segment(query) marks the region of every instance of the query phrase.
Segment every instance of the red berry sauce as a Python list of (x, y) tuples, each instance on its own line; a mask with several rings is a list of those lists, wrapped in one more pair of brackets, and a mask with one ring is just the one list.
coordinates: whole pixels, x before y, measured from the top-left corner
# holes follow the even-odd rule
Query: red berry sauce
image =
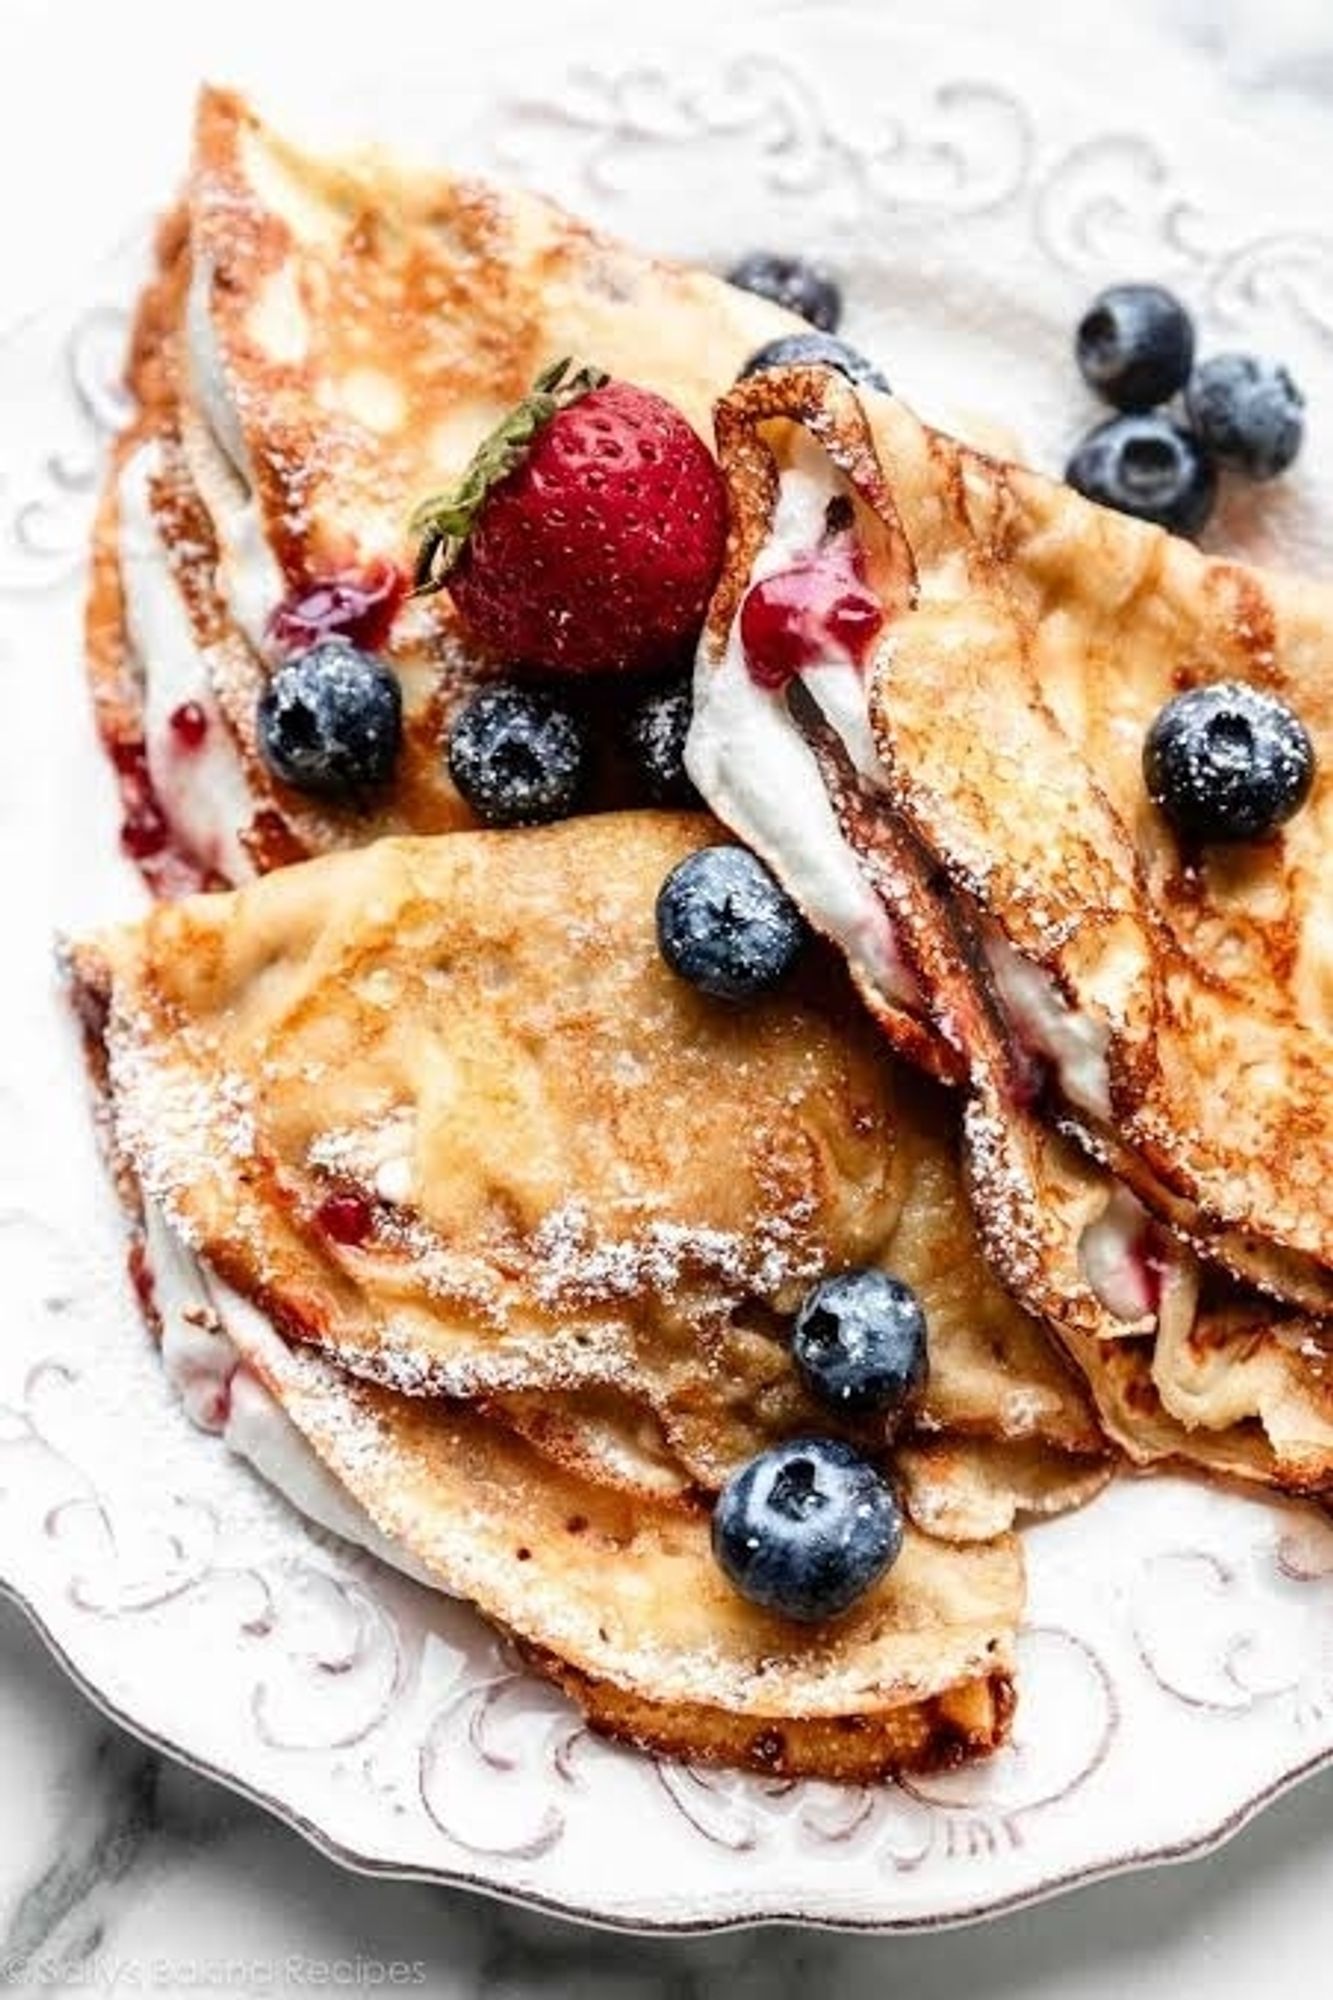
[(208, 734), (208, 717), (202, 705), (195, 701), (186, 701), (174, 709), (168, 717), (168, 725), (174, 746), (181, 751), (189, 754), (201, 748)]
[(371, 652), (382, 647), (407, 589), (407, 579), (393, 562), (379, 557), (360, 568), (347, 568), (295, 588), (271, 615), (267, 630), (271, 644), (282, 655), (298, 655), (328, 637), (340, 636)]
[(157, 799), (148, 768), (146, 753), (143, 744), (119, 744), (112, 753), (120, 784), (124, 813), (120, 836), (123, 850), (133, 860), (143, 862), (161, 854), (169, 846), (170, 832), (166, 817)]
[(1160, 1311), (1168, 1262), (1162, 1251), (1161, 1243), (1156, 1231), (1150, 1228), (1141, 1235), (1131, 1250), (1129, 1260), (1135, 1284), (1141, 1292), (1143, 1300), (1143, 1313), (1157, 1315)]
[(127, 856), (136, 861), (144, 861), (162, 853), (169, 843), (169, 828), (160, 808), (152, 798), (146, 798), (132, 805), (121, 822), (121, 845)]
[(758, 583), (749, 591), (741, 611), (740, 632), (746, 665), (752, 679), (761, 687), (777, 691), (799, 673), (832, 657), (845, 658), (860, 666), (884, 619), (880, 603), (865, 583), (862, 553), (850, 536), (843, 535)]
[(370, 1235), (373, 1225), (373, 1216), (370, 1204), (359, 1195), (348, 1193), (331, 1193), (320, 1203), (315, 1216), (316, 1222), (333, 1241), (346, 1247), (358, 1247)]
[(154, 1277), (142, 1240), (135, 1240), (130, 1247), (127, 1258), (129, 1274), (141, 1312), (147, 1321), (156, 1324), (158, 1315)]
[(1046, 1093), (1050, 1079), (1050, 1066), (1047, 1057), (1015, 1028), (1011, 1036), (1008, 1094), (1012, 1107), (1021, 1112), (1030, 1111), (1040, 1103)]
[(155, 790), (143, 742), (119, 742), (111, 744), (112, 759), (118, 780), (123, 812), (120, 836), (122, 851), (136, 863), (155, 896), (172, 899), (202, 890), (229, 886), (210, 864), (181, 849)]

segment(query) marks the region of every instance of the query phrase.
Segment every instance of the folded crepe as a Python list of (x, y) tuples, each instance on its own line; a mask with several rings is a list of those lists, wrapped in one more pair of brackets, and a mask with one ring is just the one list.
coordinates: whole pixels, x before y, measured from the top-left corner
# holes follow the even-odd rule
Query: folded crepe
[[(1327, 1133), (1316, 1098), (1323, 1067), (1316, 884), (1323, 795), (1266, 848), (1184, 867), (1137, 774), (1144, 732), (1160, 704), (1177, 686), (1249, 672), (1293, 701), (1319, 745), (1324, 702), (1315, 685), (1333, 609), (1327, 592), (1223, 564), (922, 426), (898, 399), (855, 391), (828, 370), (785, 370), (744, 382), (718, 407), (717, 434), (734, 510), (730, 553), (700, 653), (688, 765), (713, 810), (762, 853), (815, 924), (840, 943), (869, 1006), (900, 1050), (964, 1089), (967, 1172), (985, 1248), (1016, 1297), (1054, 1325), (1091, 1384), (1111, 1434), (1144, 1459), (1170, 1451), (1211, 1461), (1225, 1432), (1234, 1469), (1305, 1491), (1333, 1478), (1333, 1429), (1320, 1318), (1333, 1298), (1321, 1234)], [(863, 667), (832, 647), (780, 687), (761, 686), (747, 668), (739, 618), (750, 587), (850, 534), (882, 621)], [(1273, 1294), (1276, 1304), (1201, 1272), (1201, 1264)]]
[[(653, 903), (665, 874), (718, 830), (700, 815), (603, 815), (531, 832), (392, 841), (281, 871), (238, 892), (158, 905), (140, 922), (68, 948), (68, 966), (106, 1106), (113, 1161), (136, 1224), (139, 1288), (161, 1333), (165, 1360), (193, 1411), (331, 1523), (485, 1611), (605, 1727), (657, 1748), (779, 1770), (850, 1778), (955, 1759), (1003, 1740), (1012, 1703), (1012, 1644), (1023, 1592), (1014, 1520), (1081, 1503), (1110, 1471), (1102, 1436), (1075, 1377), (989, 1273), (969, 1223), (946, 1099), (889, 1057), (832, 954), (814, 947), (788, 987), (742, 1011), (708, 999), (669, 973), (656, 947)], [(846, 1434), (895, 1471), (910, 1519), (907, 1554), (847, 1619), (800, 1633), (734, 1597), (707, 1549), (710, 1497), (741, 1462), (778, 1438)], [(827, 1270), (886, 1263), (918, 1288), (930, 1322), (931, 1386), (904, 1439), (832, 1418), (799, 1385), (786, 1334), (806, 1286)], [(294, 1434), (305, 1443), (304, 1471), (290, 1473)]]
[[(755, 348), (803, 323), (757, 295), (628, 249), (533, 195), (369, 155), (331, 161), (308, 156), (272, 132), (237, 95), (209, 88), (201, 96), (185, 200), (161, 227), (157, 271), (141, 302), (128, 373), (138, 415), (118, 446), (97, 523), (86, 638), (99, 725), (122, 780), (129, 845), (160, 892), (242, 879), (297, 858), (400, 831), (427, 833), (475, 823), (451, 782), (441, 745), (453, 709), (499, 666), (462, 630), (446, 594), (401, 603), (417, 554), (409, 517), (422, 496), (452, 484), (483, 437), (552, 361), (574, 353), (669, 397), (707, 439), (712, 402)], [(271, 621), (280, 607), (328, 585), (377, 592), (384, 627), (375, 642), (403, 687), (405, 739), (391, 793), (366, 810), (325, 806), (277, 782), (260, 756), (254, 710), (275, 658)], [(624, 784), (611, 765), (597, 777), (596, 802), (614, 802)]]
[(407, 1396), (352, 1379), (309, 1348), (285, 1343), (271, 1323), (199, 1267), (195, 1312), (208, 1315), (206, 1337), (233, 1350), (222, 1427), (229, 1442), (296, 1497), (306, 1511), (424, 1583), (470, 1601), (518, 1643), (533, 1666), (568, 1689), (598, 1728), (660, 1752), (781, 1774), (863, 1782), (906, 1769), (936, 1768), (992, 1750), (1006, 1738), (1013, 1707), (1013, 1642), (1023, 1596), (1021, 1553), (1011, 1534), (959, 1546), (910, 1530), (893, 1570), (834, 1626), (804, 1630), (750, 1605), (732, 1591), (711, 1557), (707, 1512), (625, 1495), (560, 1467), (495, 1418), (461, 1404)]
[(806, 1288), (828, 1270), (885, 1262), (919, 1290), (932, 1326), (932, 1380), (919, 1420), (926, 1428), (1096, 1452), (1099, 1434), (1073, 1378), (979, 1257), (959, 1186), (947, 1105), (884, 1054), (831, 956), (814, 952), (790, 987), (743, 1011), (708, 999), (670, 973), (656, 947), (653, 901), (670, 868), (718, 832), (700, 815), (598, 815), (538, 831), (388, 842), (277, 874), (237, 895), (159, 906), (141, 923), (73, 952), (82, 992), (96, 996), (120, 1146), (155, 1213), (236, 1291), (346, 1368), (406, 1392), (489, 1398), (577, 1389), (629, 1396), (652, 1411), (670, 1450), (710, 1489), (765, 1443), (826, 1422), (798, 1384), (783, 1335)]

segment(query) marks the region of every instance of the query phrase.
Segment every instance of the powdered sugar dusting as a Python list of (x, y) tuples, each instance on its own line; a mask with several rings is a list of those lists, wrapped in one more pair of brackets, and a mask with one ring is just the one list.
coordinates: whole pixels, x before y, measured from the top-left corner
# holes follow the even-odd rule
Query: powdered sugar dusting
[(1008, 1284), (1025, 1301), (1045, 1292), (1044, 1260), (1036, 1218), (1034, 1192), (1014, 1160), (1009, 1126), (1003, 1116), (976, 1096), (969, 1101), (964, 1116), (971, 1178), (978, 1220), (990, 1257)]
[(307, 1166), (327, 1175), (353, 1177), (363, 1184), (374, 1184), (386, 1167), (410, 1162), (414, 1138), (415, 1121), (413, 1112), (405, 1106), (362, 1125), (331, 1128), (312, 1139), (306, 1153)]
[(222, 1166), (237, 1185), (236, 1169), (255, 1155), (259, 1140), (250, 1082), (216, 1060), (207, 1065), (192, 1061), (185, 1041), (169, 1058), (145, 1018), (119, 1006), (112, 1009), (106, 1038), (111, 1096), (115, 1109), (116, 1139), (147, 1199), (157, 1206), (183, 1241), (194, 1244), (198, 1237), (182, 1199), (184, 1191), (214, 1176)]
[(821, 1260), (816, 1246), (802, 1240), (801, 1225), (812, 1219), (813, 1202), (792, 1202), (785, 1214), (762, 1217), (750, 1235), (651, 1219), (632, 1236), (598, 1240), (586, 1205), (573, 1200), (548, 1213), (533, 1236), (536, 1296), (545, 1304), (668, 1295), (690, 1274), (712, 1277), (733, 1288), (771, 1296), (793, 1281), (818, 1276)]

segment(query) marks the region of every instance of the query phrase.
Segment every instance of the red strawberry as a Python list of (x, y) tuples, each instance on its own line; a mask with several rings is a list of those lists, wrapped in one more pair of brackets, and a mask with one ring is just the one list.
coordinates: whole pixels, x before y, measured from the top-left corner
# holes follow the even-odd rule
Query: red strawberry
[(564, 362), (540, 376), (533, 392), (481, 446), (456, 492), (425, 502), (413, 519), (422, 541), (417, 573), (418, 590), (448, 586), (460, 614), (479, 637), (514, 664), (561, 672), (644, 671), (676, 664), (697, 638), (721, 564), (726, 534), (726, 488), (709, 450), (678, 411), (655, 393)]

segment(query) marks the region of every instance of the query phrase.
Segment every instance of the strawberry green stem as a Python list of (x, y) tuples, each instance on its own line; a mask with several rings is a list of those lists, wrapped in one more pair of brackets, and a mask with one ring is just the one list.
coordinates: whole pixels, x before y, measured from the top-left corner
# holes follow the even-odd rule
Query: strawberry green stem
[(426, 499), (414, 510), (409, 527), (419, 542), (414, 578), (415, 595), (439, 591), (458, 562), (467, 540), (491, 490), (523, 464), (538, 433), (560, 411), (610, 380), (606, 372), (591, 366), (578, 366), (567, 356), (539, 373), (531, 390), (481, 443), (456, 486)]

